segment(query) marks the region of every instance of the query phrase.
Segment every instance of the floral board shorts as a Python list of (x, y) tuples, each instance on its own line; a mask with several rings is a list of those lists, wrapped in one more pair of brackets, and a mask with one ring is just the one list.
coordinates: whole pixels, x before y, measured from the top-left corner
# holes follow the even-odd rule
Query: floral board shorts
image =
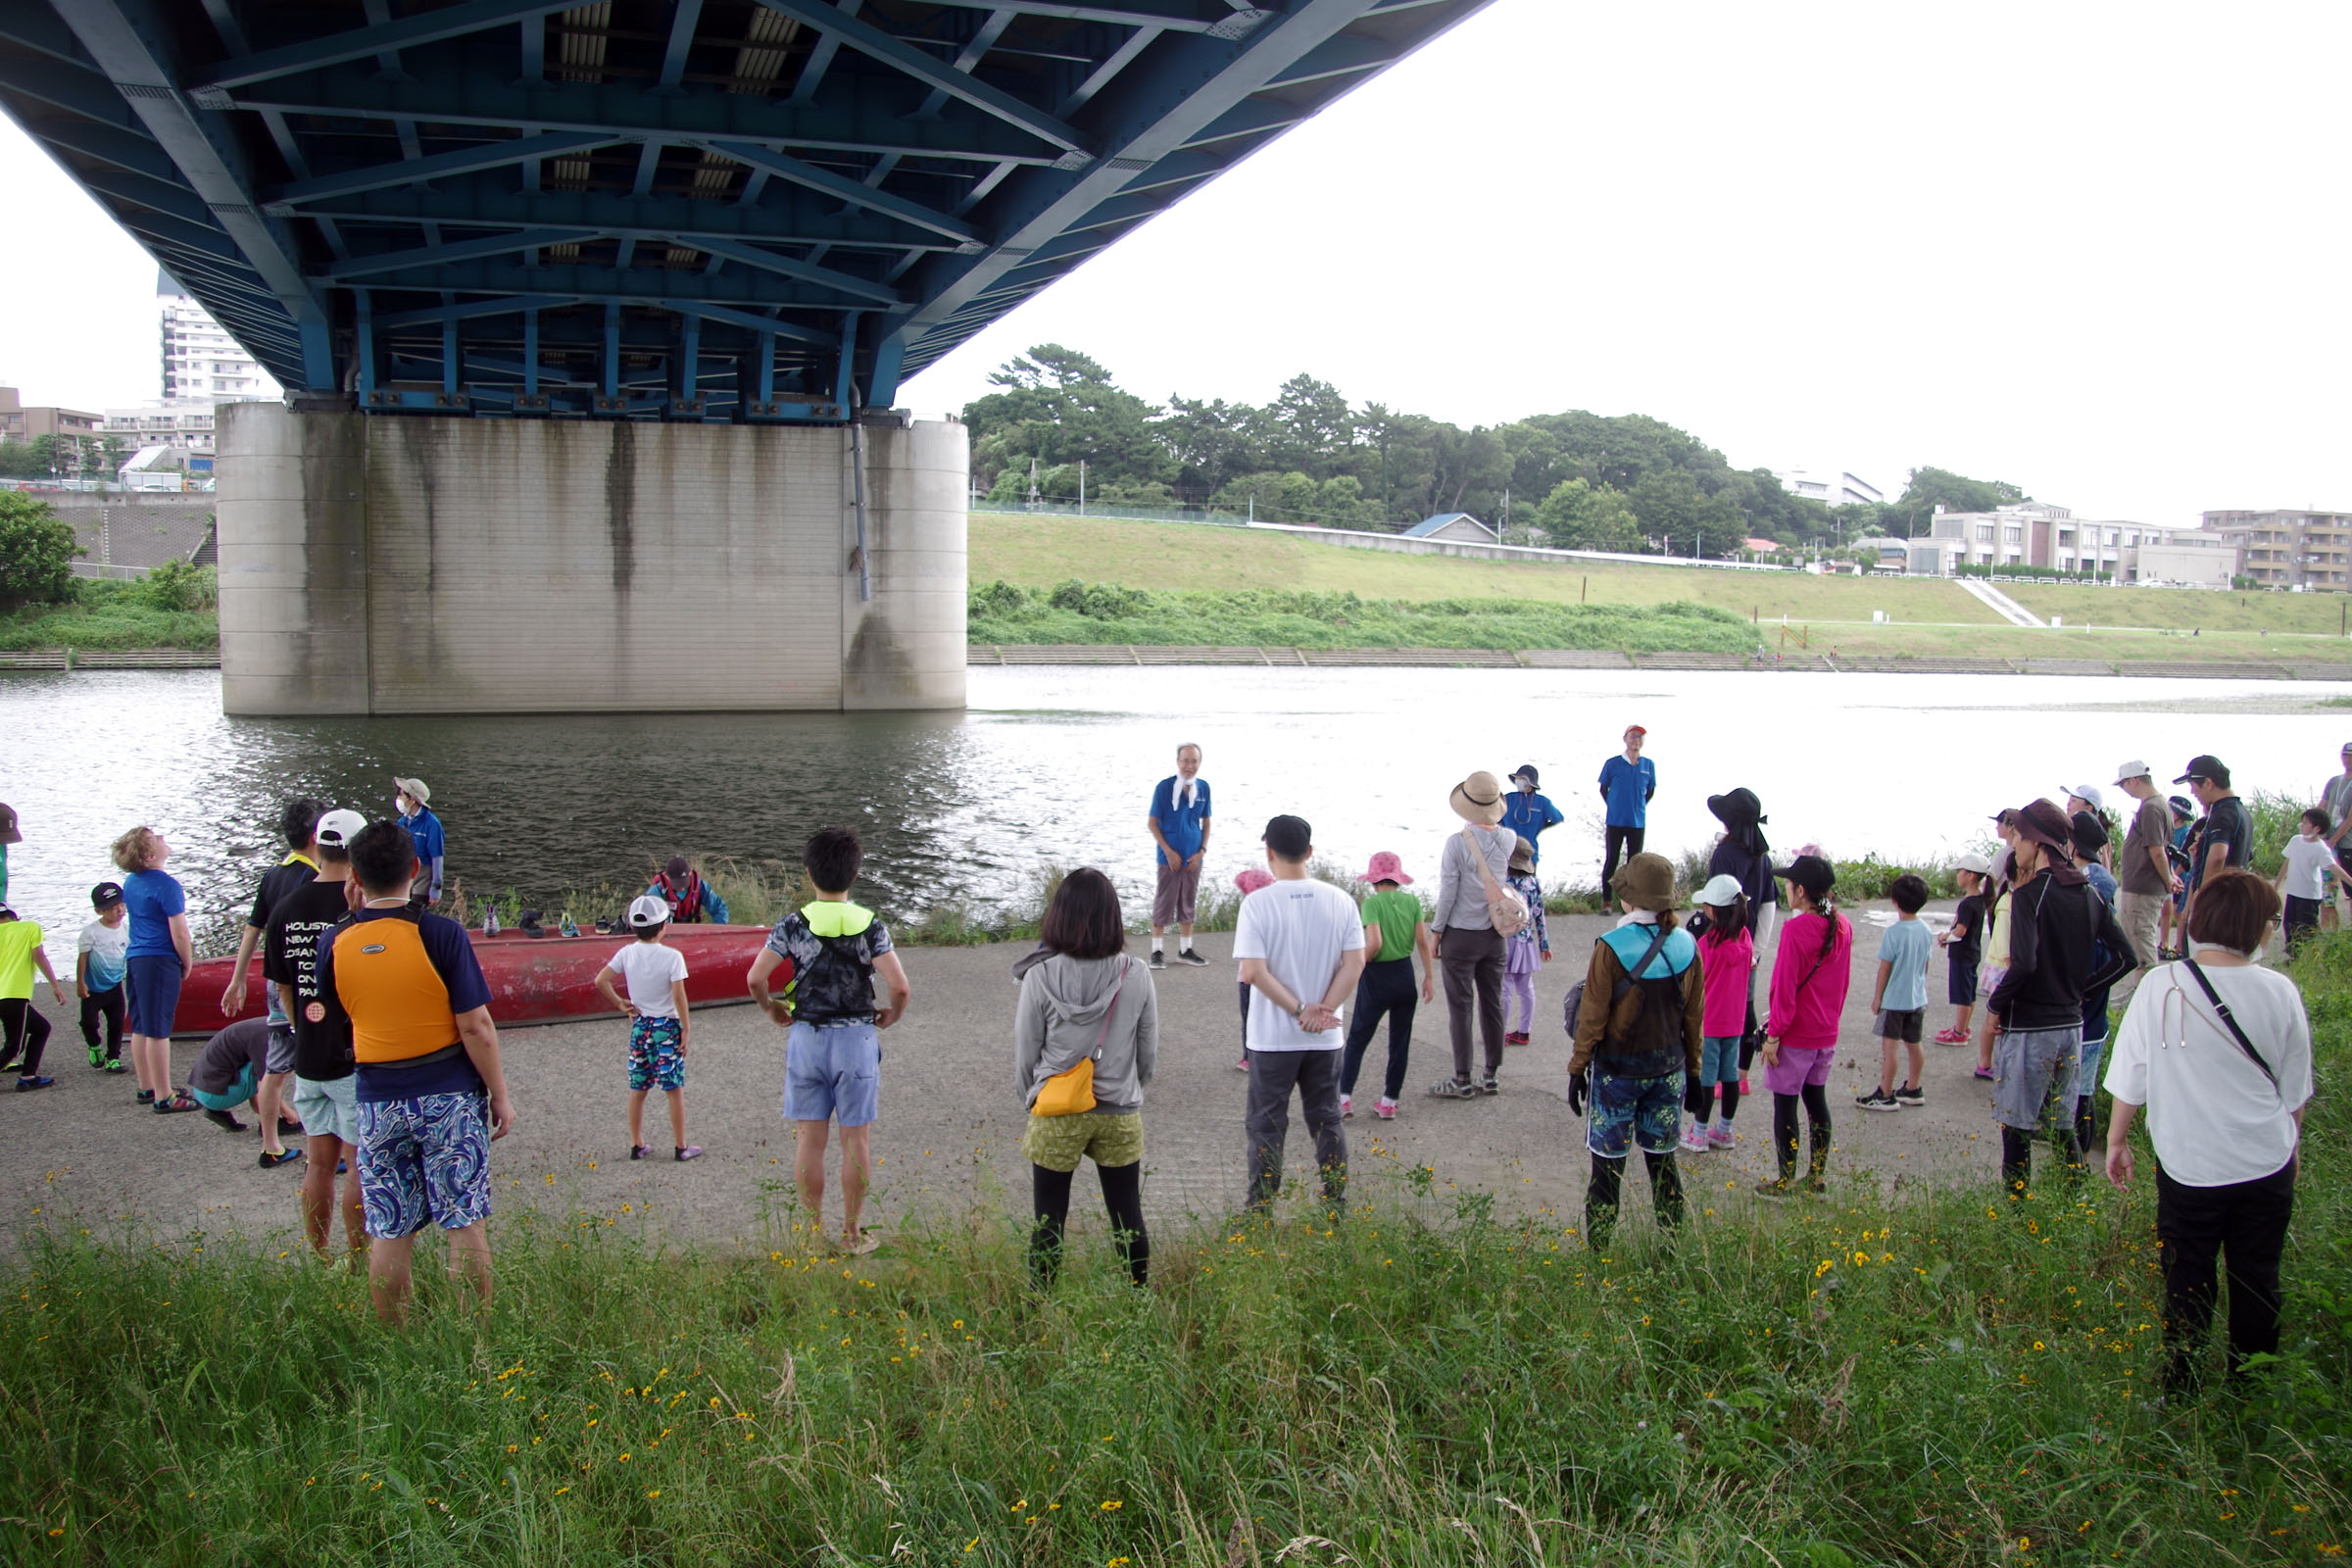
[(681, 1021), (676, 1018), (638, 1016), (632, 1020), (628, 1049), (628, 1088), (635, 1093), (657, 1088), (666, 1092), (683, 1089), (684, 1069)]
[(358, 1168), (368, 1235), (392, 1241), (412, 1236), (430, 1221), (452, 1231), (486, 1219), (491, 1212), (488, 1167), (490, 1137), (487, 1096), (470, 1091), (358, 1103)]
[(1595, 1068), (1592, 1074), (1588, 1141), (1589, 1152), (1608, 1159), (1625, 1159), (1636, 1144), (1646, 1153), (1672, 1154), (1678, 1146), (1685, 1086), (1682, 1073), (1651, 1077), (1623, 1077)]
[(1020, 1144), (1021, 1153), (1035, 1165), (1056, 1172), (1074, 1172), (1083, 1157), (1092, 1157), (1099, 1167), (1114, 1168), (1139, 1162), (1144, 1154), (1144, 1135), (1141, 1111), (1115, 1112), (1095, 1111), (1061, 1116), (1030, 1115)]

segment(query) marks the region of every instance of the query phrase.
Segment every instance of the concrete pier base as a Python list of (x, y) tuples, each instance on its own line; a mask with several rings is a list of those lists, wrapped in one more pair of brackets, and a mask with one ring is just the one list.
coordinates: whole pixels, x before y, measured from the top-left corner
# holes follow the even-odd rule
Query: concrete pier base
[[(399, 417), (242, 404), (221, 409), (218, 504), (223, 710), (237, 714), (958, 709), (964, 704), (967, 443), (962, 425), (941, 421), (842, 428)], [(862, 548), (857, 479), (861, 452), (864, 495)]]

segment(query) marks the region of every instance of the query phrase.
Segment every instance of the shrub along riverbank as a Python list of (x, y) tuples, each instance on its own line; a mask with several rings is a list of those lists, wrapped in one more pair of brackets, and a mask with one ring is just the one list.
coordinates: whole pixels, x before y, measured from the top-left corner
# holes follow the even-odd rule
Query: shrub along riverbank
[[(809, 1256), (788, 1212), (740, 1252), (663, 1248), (632, 1206), (557, 1196), (558, 1173), (502, 1168), (498, 1305), (478, 1322), (460, 1313), (436, 1266), (419, 1268), (423, 1312), (406, 1336), (375, 1327), (360, 1281), (248, 1242), (199, 1237), (113, 1245), (49, 1216), (3, 1275), (22, 1329), (0, 1345), (0, 1527), (15, 1562), (781, 1563), (1231, 1565), (1645, 1563), (1775, 1565), (2327, 1563), (2352, 1545), (2352, 1426), (2340, 1395), (2352, 1366), (2352, 1214), (2340, 1100), (2313, 1103), (2286, 1279), (2285, 1347), (2242, 1388), (2160, 1407), (2152, 1165), (2131, 1194), (2056, 1185), (2013, 1206), (1995, 1193), (1840, 1186), (1829, 1201), (1770, 1212), (1699, 1187), (1680, 1248), (1661, 1247), (1638, 1211), (1605, 1256), (1588, 1251), (1570, 1214), (1514, 1212), (1358, 1143), (1357, 1209), (1343, 1223), (1285, 1207), (1277, 1223), (1165, 1225), (1149, 1295), (1126, 1286), (1099, 1236), (1083, 1238), (1053, 1296), (1030, 1287), (1013, 1224), (989, 1217), (904, 1232), (870, 1260)], [(2317, 1026), (2321, 1083), (2352, 1064), (2352, 936), (2321, 942), (2299, 967)]]
[(27, 606), (0, 615), (0, 651), (17, 652), (59, 647), (107, 650), (156, 648), (211, 649), (219, 646), (216, 570), (172, 562), (132, 582), (73, 577), (62, 602)]

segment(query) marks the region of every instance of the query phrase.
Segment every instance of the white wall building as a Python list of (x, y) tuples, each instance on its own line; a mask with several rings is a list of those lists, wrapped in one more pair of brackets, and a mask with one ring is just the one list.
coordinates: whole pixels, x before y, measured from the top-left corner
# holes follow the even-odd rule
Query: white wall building
[(226, 402), (280, 399), (283, 391), (260, 365), (191, 297), (167, 273), (159, 273), (158, 290), (162, 359), (161, 398), (164, 403)]
[[(1981, 513), (1937, 513), (1932, 521), (1932, 537), (1954, 544), (1958, 564), (2001, 567), (2028, 566), (2111, 574), (2118, 583), (2164, 582), (2227, 587), (2235, 553), (2203, 549), (2198, 530), (2119, 519), (2077, 518), (2069, 508), (2027, 501)], [(2160, 555), (2142, 560), (2142, 549), (2164, 547)]]
[(1853, 504), (1883, 504), (1886, 499), (1882, 491), (1843, 468), (1833, 467), (1824, 469), (1794, 468), (1775, 471), (1775, 475), (1789, 494), (1833, 507)]

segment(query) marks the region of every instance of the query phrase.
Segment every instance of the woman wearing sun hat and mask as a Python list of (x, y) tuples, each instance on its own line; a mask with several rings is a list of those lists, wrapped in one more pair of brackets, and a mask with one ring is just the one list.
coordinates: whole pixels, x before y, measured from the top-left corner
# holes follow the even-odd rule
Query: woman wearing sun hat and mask
[[(1492, 771), (1475, 771), (1450, 791), (1449, 806), (1467, 826), (1449, 835), (1442, 856), (1439, 892), (1430, 921), (1446, 997), (1454, 1073), (1431, 1087), (1436, 1098), (1464, 1099), (1499, 1093), (1497, 1075), (1504, 1049), (1503, 998), (1506, 938), (1496, 931), (1491, 909), (1490, 886), (1511, 901), (1517, 898), (1502, 887), (1517, 835), (1500, 826), (1504, 810), (1503, 788)], [(1484, 1075), (1472, 1081), (1472, 1008), (1475, 1002), (1478, 1031), (1484, 1048)]]

